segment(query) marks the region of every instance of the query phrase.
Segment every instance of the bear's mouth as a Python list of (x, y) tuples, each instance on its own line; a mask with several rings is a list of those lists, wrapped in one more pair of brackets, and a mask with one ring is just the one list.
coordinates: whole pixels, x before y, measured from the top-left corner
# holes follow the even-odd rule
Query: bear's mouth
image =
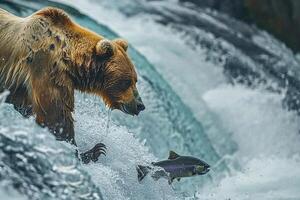
[(144, 110), (144, 106), (143, 104), (143, 109), (140, 109), (139, 108), (136, 102), (131, 102), (127, 104), (122, 103), (124, 104), (120, 104), (119, 109), (120, 110), (124, 113), (127, 114), (134, 116), (139, 114), (142, 110)]
[(131, 101), (127, 103), (120, 103), (119, 106), (119, 111), (120, 109), (123, 113), (128, 114), (133, 116), (135, 115), (139, 115), (139, 113), (145, 109), (145, 107), (143, 103), (141, 98), (139, 96), (137, 92), (137, 97)]
[(121, 104), (120, 107), (120, 109), (123, 113), (131, 115), (135, 115), (132, 113), (131, 113), (125, 105), (126, 104)]

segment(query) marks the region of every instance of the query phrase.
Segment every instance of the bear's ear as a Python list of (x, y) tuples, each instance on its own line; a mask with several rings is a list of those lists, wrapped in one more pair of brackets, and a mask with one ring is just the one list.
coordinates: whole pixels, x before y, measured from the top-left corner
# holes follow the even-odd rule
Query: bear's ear
[(127, 51), (128, 47), (128, 42), (126, 40), (122, 39), (115, 39), (114, 41), (126, 51)]
[(104, 39), (103, 39), (99, 41), (96, 46), (96, 54), (99, 56), (109, 57), (113, 56), (114, 52), (114, 48), (112, 42), (108, 40)]

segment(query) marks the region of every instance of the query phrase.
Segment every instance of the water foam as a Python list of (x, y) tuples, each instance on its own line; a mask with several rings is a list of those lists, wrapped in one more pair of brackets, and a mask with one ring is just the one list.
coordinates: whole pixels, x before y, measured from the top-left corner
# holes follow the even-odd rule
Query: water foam
[(128, 131), (126, 127), (115, 125), (113, 120), (108, 119), (106, 110), (99, 106), (101, 103), (99, 98), (78, 93), (76, 95), (76, 108), (75, 121), (76, 137), (80, 151), (84, 151), (89, 149), (99, 142), (102, 142), (107, 145), (107, 157), (102, 156), (96, 164), (89, 164), (83, 167), (91, 176), (93, 181), (99, 186), (103, 192), (104, 199), (159, 199), (163, 197), (163, 199), (175, 199), (179, 198), (179, 195), (175, 193), (166, 181), (162, 181), (156, 182), (150, 179), (146, 179), (141, 185), (137, 180), (136, 166), (139, 164), (148, 164), (156, 160), (157, 160), (139, 140), (134, 134)]
[(215, 89), (204, 94), (204, 98), (212, 110), (214, 110), (221, 118), (225, 127), (229, 129), (233, 134), (233, 138), (240, 147), (233, 159), (239, 163), (241, 167), (241, 171), (233, 171), (231, 175), (218, 182), (208, 186), (199, 190), (196, 196), (200, 199), (294, 199), (299, 199), (300, 195), (299, 188), (300, 183), (299, 156), (300, 139), (299, 136), (299, 118), (296, 114), (283, 109), (281, 105), (282, 95), (271, 93), (261, 90), (253, 90), (238, 86), (224, 86)]
[[(96, 197), (98, 189), (100, 189), (104, 199), (117, 199), (121, 200), (134, 199), (180, 199), (180, 194), (176, 194), (166, 181), (160, 181), (156, 182), (149, 178), (140, 184), (137, 179), (136, 165), (141, 164), (147, 164), (157, 160), (137, 138), (124, 127), (118, 126), (112, 121), (108, 122), (107, 113), (104, 107), (100, 107), (99, 99), (93, 96), (76, 93), (76, 104), (75, 124), (77, 144), (80, 151), (85, 151), (89, 149), (99, 142), (104, 142), (107, 146), (107, 157), (101, 156), (98, 162), (85, 165), (81, 164), (75, 157), (75, 151), (73, 147), (64, 142), (59, 142), (55, 140), (53, 135), (45, 128), (41, 128), (35, 123), (34, 118), (25, 119), (18, 113), (14, 110), (12, 105), (4, 104), (0, 105), (0, 155), (1, 159), (0, 166), (3, 174), (7, 169), (7, 177), (0, 173), (0, 182), (13, 180), (20, 184), (19, 190), (23, 191), (33, 199), (57, 199), (57, 195), (61, 195), (60, 199), (82, 198), (86, 195), (84, 199), (103, 199), (100, 197)], [(1, 191), (1, 184), (0, 187), (0, 197), (20, 198), (17, 194), (13, 195)], [(15, 157), (22, 159), (15, 163), (12, 163)], [(43, 191), (39, 190), (41, 187)]]
[(196, 195), (196, 199), (209, 200), (223, 200), (227, 199), (246, 200), (298, 200), (300, 196), (300, 192), (299, 188), (300, 182), (300, 171), (299, 167), (300, 161), (298, 156), (289, 158), (268, 156), (266, 157), (261, 157), (252, 159), (243, 166), (243, 170), (235, 173), (225, 178), (215, 185), (207, 185), (206, 187), (199, 189)]
[(258, 156), (265, 156), (274, 155), (287, 157), (299, 152), (300, 143), (300, 139), (298, 131), (300, 129), (299, 118), (295, 113), (282, 109), (282, 97), (280, 94), (276, 94), (257, 89), (258, 90), (253, 90), (240, 86), (225, 86), (223, 87), (219, 87), (204, 94), (204, 98), (210, 108), (218, 114), (223, 122), (225, 127), (232, 133), (232, 137), (239, 145), (238, 157), (254, 158)]

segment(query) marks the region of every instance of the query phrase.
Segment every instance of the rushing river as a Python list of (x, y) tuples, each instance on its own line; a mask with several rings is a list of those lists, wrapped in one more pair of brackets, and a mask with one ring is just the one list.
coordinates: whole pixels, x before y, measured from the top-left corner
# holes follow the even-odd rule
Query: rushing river
[[(57, 142), (46, 129), (42, 129), (36, 125), (33, 118), (24, 119), (9, 105), (2, 103), (0, 109), (0, 191), (5, 199), (178, 199), (300, 199), (300, 171), (299, 167), (300, 138), (299, 131), (300, 125), (297, 113), (299, 62), (294, 54), (281, 43), (266, 33), (213, 11), (195, 7), (190, 4), (181, 4), (176, 1), (110, 0), (104, 1), (92, 0), (28, 1), (15, 0), (11, 1), (0, 1), (0, 6), (20, 16), (25, 16), (47, 5), (63, 8), (79, 23), (109, 38), (124, 37), (131, 43), (129, 53), (135, 64), (139, 75), (138, 87), (147, 109), (137, 117), (127, 116), (118, 111), (112, 111), (112, 117), (99, 98), (81, 93), (76, 93), (75, 129), (77, 142), (81, 151), (89, 149), (97, 142), (104, 142), (108, 148), (107, 156), (100, 159), (97, 163), (82, 166), (74, 157), (74, 148), (63, 142)], [(213, 168), (206, 176), (184, 179), (170, 187), (165, 180), (154, 181), (148, 177), (141, 185), (137, 181), (135, 166), (166, 158), (170, 149), (182, 154), (196, 156), (208, 162)]]

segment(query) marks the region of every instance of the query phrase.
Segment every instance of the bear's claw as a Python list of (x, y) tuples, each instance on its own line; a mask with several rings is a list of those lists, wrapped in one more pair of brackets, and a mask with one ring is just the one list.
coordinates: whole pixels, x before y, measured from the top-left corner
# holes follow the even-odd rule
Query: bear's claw
[(103, 143), (99, 143), (97, 144), (90, 150), (84, 153), (81, 153), (80, 155), (81, 159), (84, 164), (88, 164), (91, 160), (94, 162), (98, 161), (99, 156), (102, 154), (106, 156), (106, 147)]

